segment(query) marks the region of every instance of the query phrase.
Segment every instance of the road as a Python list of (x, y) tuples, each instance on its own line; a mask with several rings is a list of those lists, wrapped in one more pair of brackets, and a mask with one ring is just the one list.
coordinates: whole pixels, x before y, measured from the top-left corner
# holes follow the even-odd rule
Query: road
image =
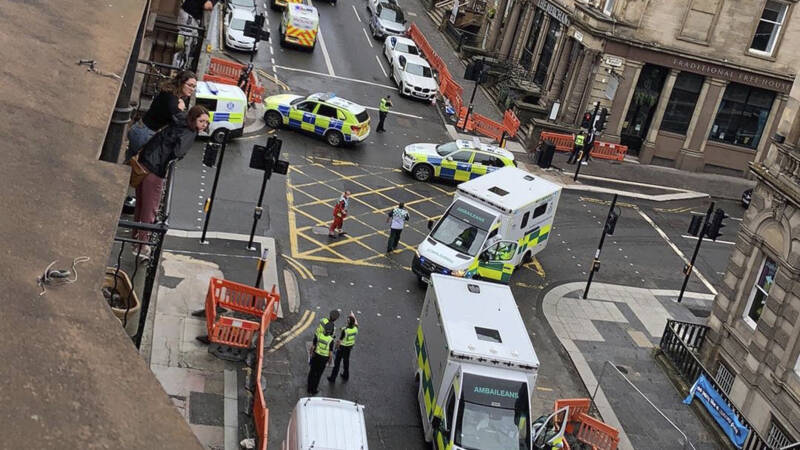
[[(353, 355), (350, 382), (330, 385), (323, 378), (321, 395), (350, 399), (365, 405), (370, 445), (374, 448), (424, 448), (413, 380), (413, 339), (424, 292), (409, 269), (414, 247), (425, 237), (427, 219), (441, 215), (456, 187), (448, 183), (418, 183), (399, 169), (400, 150), (412, 142), (445, 142), (448, 138), (437, 111), (427, 103), (397, 98), (383, 134), (372, 132), (365, 142), (353, 147), (333, 148), (313, 137), (286, 130), (278, 131), (283, 143), (282, 157), (292, 164), (288, 176), (275, 175), (268, 184), (263, 218), (259, 221), (256, 233), (276, 237), (280, 268), (293, 272), (299, 283), (300, 308), (277, 323), (273, 334), (287, 336), (278, 349), (268, 353), (265, 364), (266, 397), (270, 411), (270, 448), (280, 448), (290, 412), (298, 398), (306, 395), (307, 349), (317, 320), (333, 308), (358, 314), (361, 330)], [(585, 280), (608, 207), (609, 197), (563, 192), (548, 248), (513, 276), (512, 288), (542, 365), (533, 407), (534, 415), (547, 412), (556, 398), (586, 396), (585, 389), (546, 321), (539, 305), (546, 289), (564, 282)], [(336, 6), (316, 1), (321, 17), (321, 38), (313, 53), (281, 48), (276, 41), (280, 14), (267, 10), (273, 43), (264, 43), (255, 59), (256, 67), (276, 75), (296, 93), (329, 92), (374, 108), (382, 95), (396, 92), (384, 72), (387, 66), (379, 43), (368, 36), (364, 0), (339, 0)], [(655, 205), (620, 200), (621, 215), (614, 235), (607, 237), (596, 281), (672, 290), (681, 289), (683, 257), (691, 257), (695, 242), (685, 237), (690, 210), (703, 211), (696, 203)], [(249, 234), (262, 173), (248, 168), (251, 146), (264, 143), (265, 135), (237, 139), (227, 147), (209, 230)], [(204, 216), (202, 206), (211, 189), (214, 171), (201, 165), (201, 143), (177, 168), (171, 227), (186, 230), (201, 230)], [(729, 243), (705, 243), (695, 266), (712, 285), (719, 282), (732, 248)], [(385, 215), (399, 201), (406, 201), (413, 219), (401, 238), (401, 248), (391, 256), (384, 253), (387, 237)], [(329, 242), (326, 229), (334, 201), (345, 188), (353, 192), (345, 238)], [(698, 277), (692, 277), (688, 291), (712, 292)], [(408, 19), (429, 21), (416, 2), (407, 6), (418, 14)], [(728, 221), (725, 236), (734, 236), (738, 221)], [(742, 217), (735, 205), (729, 205), (729, 215)], [(372, 109), (373, 128), (378, 114)]]

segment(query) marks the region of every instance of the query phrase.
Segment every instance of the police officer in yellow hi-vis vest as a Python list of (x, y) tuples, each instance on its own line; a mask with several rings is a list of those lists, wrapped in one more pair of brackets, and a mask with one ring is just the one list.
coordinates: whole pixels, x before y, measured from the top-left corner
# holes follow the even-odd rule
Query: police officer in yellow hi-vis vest
[(579, 134), (574, 138), (574, 145), (573, 150), (568, 160), (568, 164), (573, 164), (577, 162), (581, 159), (579, 156), (584, 149), (585, 139), (586, 141), (586, 134), (582, 129)]
[(334, 345), (334, 341), (333, 337), (334, 331), (334, 327), (332, 323), (326, 323), (323, 328), (323, 332), (320, 336), (315, 335), (312, 344), (311, 351), (310, 368), (307, 383), (307, 392), (313, 395), (318, 393), (318, 387), (321, 377), (324, 372), (326, 365), (330, 362)]
[(391, 102), (391, 95), (386, 95), (385, 97), (381, 98), (379, 106), (379, 122), (375, 132), (385, 132), (384, 123), (385, 119), (389, 112), (389, 108), (393, 106)]
[(339, 371), (340, 364), (343, 360), (343, 370), (341, 376), (346, 381), (349, 377), (349, 359), (351, 351), (355, 343), (358, 332), (358, 322), (352, 310), (348, 318), (347, 326), (342, 329), (339, 339), (331, 375), (328, 377), (328, 381), (334, 382)]
[[(321, 336), (323, 333), (325, 325), (329, 323), (334, 326), (334, 322), (339, 318), (340, 314), (338, 310), (331, 310), (327, 318), (322, 318), (319, 322), (319, 324), (315, 331), (315, 336)], [(335, 326), (334, 328), (334, 335), (335, 333)]]

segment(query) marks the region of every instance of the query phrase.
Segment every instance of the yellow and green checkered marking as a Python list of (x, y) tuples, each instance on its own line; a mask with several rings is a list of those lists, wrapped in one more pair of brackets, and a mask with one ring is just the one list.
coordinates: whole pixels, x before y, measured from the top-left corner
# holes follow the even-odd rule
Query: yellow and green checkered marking
[[(498, 167), (488, 166), (480, 164), (474, 164), (470, 162), (463, 162), (448, 160), (439, 156), (431, 155), (424, 153), (418, 153), (414, 152), (409, 154), (414, 160), (414, 164), (423, 163), (430, 164), (434, 171), (434, 176), (445, 179), (449, 179), (457, 181), (467, 181), (486, 174), (498, 169)], [(513, 166), (513, 160), (507, 158), (503, 156), (492, 155), (502, 160), (508, 166)]]
[[(422, 326), (419, 324), (415, 341), (415, 346), (418, 364), (421, 374), (420, 381), (422, 386), (427, 418), (431, 421), (434, 416), (444, 420), (444, 412), (441, 407), (437, 404), (432, 382), (430, 366), (423, 336)], [(437, 449), (442, 450), (450, 450), (453, 445), (448, 436), (443, 435), (440, 430), (433, 430), (434, 434), (433, 438)], [(456, 391), (458, 393), (458, 379), (453, 380)]]

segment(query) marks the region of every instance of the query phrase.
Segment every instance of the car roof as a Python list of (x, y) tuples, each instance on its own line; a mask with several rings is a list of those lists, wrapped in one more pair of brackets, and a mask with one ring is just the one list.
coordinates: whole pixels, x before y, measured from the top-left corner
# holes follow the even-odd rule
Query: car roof
[(308, 96), (308, 99), (315, 100), (330, 104), (337, 107), (342, 108), (354, 114), (358, 114), (365, 111), (365, 107), (343, 98), (339, 97), (334, 93), (316, 93)]
[(402, 53), (398, 55), (398, 59), (401, 57), (406, 58), (407, 63), (412, 63), (426, 67), (430, 67), (429, 63), (424, 59), (419, 56), (410, 54)]
[(234, 9), (232, 9), (232, 16), (233, 18), (249, 20), (254, 20), (255, 16), (253, 12), (250, 10), (238, 8)]
[(413, 45), (413, 46), (418, 48), (415, 41), (412, 40), (412, 39), (399, 36), (390, 36), (389, 39), (396, 39), (396, 43), (402, 43), (408, 45)]
[(477, 140), (457, 140), (456, 143), (459, 149), (474, 149), (510, 159), (514, 159), (513, 153), (500, 147), (483, 143)]
[(399, 5), (390, 3), (385, 0), (378, 1), (378, 5), (383, 7), (384, 8), (394, 10), (401, 13), (402, 14), (403, 12)]

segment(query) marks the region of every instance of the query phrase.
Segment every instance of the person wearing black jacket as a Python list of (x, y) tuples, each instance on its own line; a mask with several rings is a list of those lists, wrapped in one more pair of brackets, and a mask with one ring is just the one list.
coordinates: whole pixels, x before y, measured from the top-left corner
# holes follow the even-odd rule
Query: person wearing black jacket
[[(158, 206), (160, 202), (164, 179), (167, 173), (169, 164), (184, 157), (191, 147), (199, 131), (207, 129), (209, 122), (209, 112), (205, 107), (196, 105), (186, 113), (180, 112), (173, 117), (173, 123), (164, 128), (154, 135), (141, 149), (138, 160), (149, 172), (136, 188), (136, 196), (137, 200), (134, 215), (135, 222), (154, 223)], [(134, 253), (143, 258), (150, 258), (150, 246), (142, 245), (140, 250), (134, 246)], [(150, 233), (139, 229), (134, 235), (134, 239), (142, 241), (149, 241)]]

